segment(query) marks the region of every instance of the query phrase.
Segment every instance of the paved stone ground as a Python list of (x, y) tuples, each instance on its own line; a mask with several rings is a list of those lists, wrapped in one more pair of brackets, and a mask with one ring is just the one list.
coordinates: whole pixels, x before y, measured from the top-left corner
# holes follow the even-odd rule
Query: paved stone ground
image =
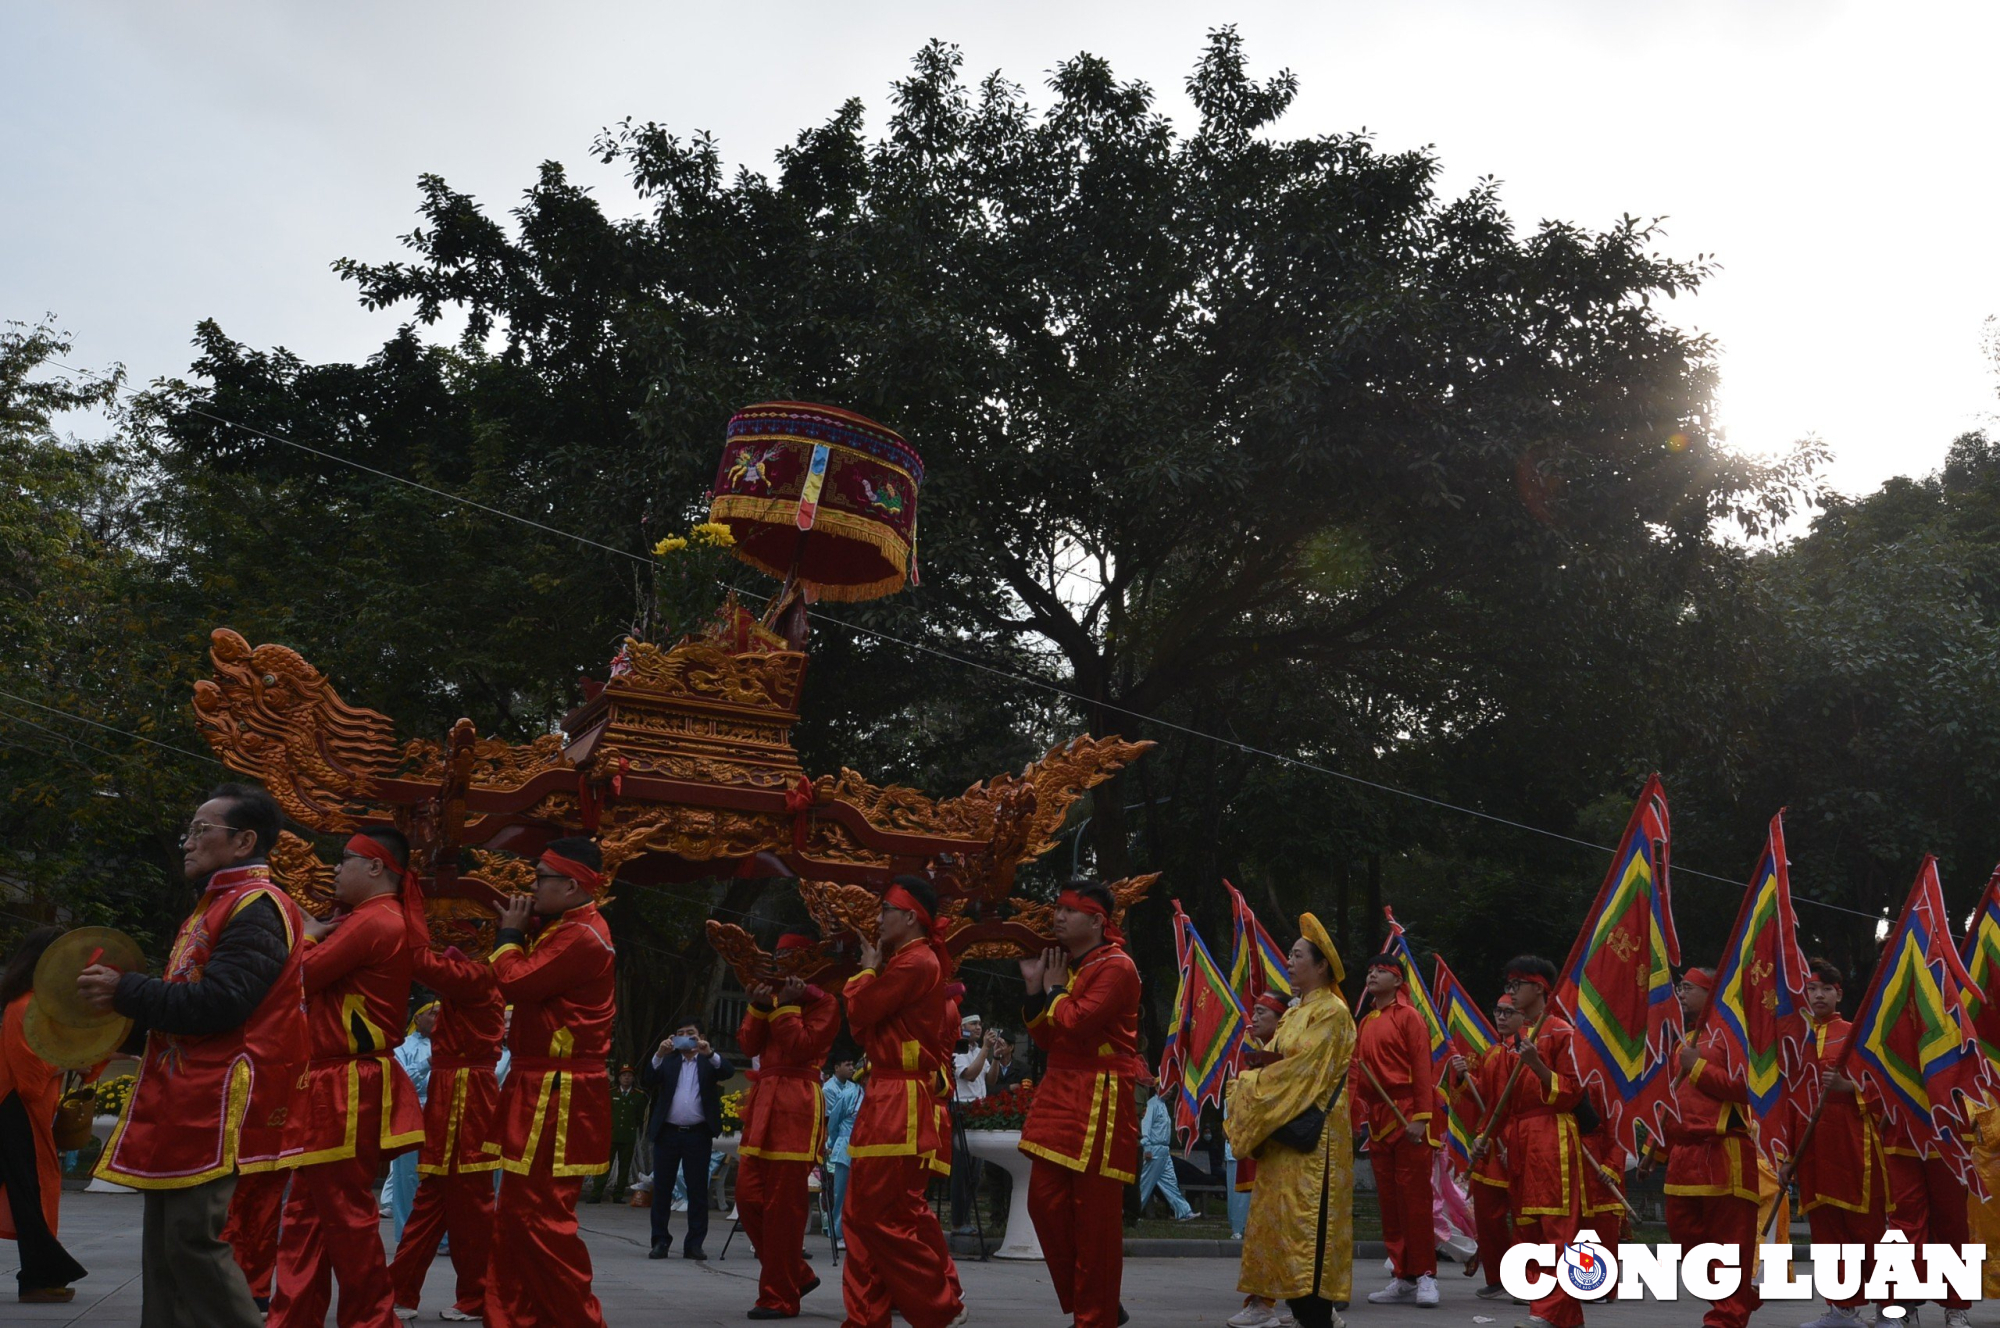
[[(583, 1225), (596, 1267), (596, 1290), (610, 1325), (740, 1326), (755, 1296), (756, 1265), (744, 1236), (735, 1237), (726, 1260), (716, 1259), (729, 1226), (718, 1217), (711, 1225), (708, 1263), (646, 1260), (649, 1212), (610, 1204), (584, 1207)], [(67, 1306), (23, 1306), (12, 1301), (12, 1244), (0, 1241), (0, 1325), (82, 1325), (121, 1328), (139, 1323), (139, 1198), (69, 1192), (63, 1196), (62, 1233), (66, 1244), (91, 1273)], [(1135, 1324), (1216, 1328), (1240, 1307), (1234, 1258), (1128, 1258), (1123, 1299)], [(961, 1261), (973, 1328), (1066, 1328), (1041, 1264)], [(1475, 1299), (1471, 1280), (1447, 1264), (1439, 1281), (1445, 1298), (1437, 1310), (1354, 1305), (1345, 1317), (1356, 1328), (1512, 1328), (1526, 1310)], [(1701, 1307), (1697, 1302), (1612, 1304), (1590, 1312), (1592, 1328), (1698, 1328)], [(826, 1328), (839, 1323), (842, 1310), (829, 1252), (823, 1238), (811, 1238), (808, 1249), (827, 1284), (808, 1298), (798, 1323)], [(1753, 1320), (1757, 1328), (1791, 1328), (1817, 1313), (1817, 1305), (1789, 1302), (1762, 1309)], [(447, 1260), (439, 1260), (428, 1282), (423, 1323), (436, 1323), (435, 1312), (450, 1302), (451, 1271)], [(1357, 1297), (1384, 1281), (1379, 1259), (1363, 1259), (1356, 1268)], [(1971, 1314), (1977, 1328), (2000, 1328), (2000, 1302), (1980, 1303)], [(1942, 1315), (1927, 1307), (1921, 1328), (1942, 1328)]]

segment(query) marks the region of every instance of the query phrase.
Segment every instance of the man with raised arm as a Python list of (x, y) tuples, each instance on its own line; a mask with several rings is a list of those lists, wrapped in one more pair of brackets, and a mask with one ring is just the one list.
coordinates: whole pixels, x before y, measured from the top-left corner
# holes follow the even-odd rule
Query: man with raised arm
[(1722, 1055), (1723, 1028), (1702, 1024), (1715, 975), (1713, 969), (1689, 968), (1675, 989), (1689, 1036), (1681, 1043), (1674, 1079), (1674, 1111), (1664, 1125), (1664, 1139), (1651, 1145), (1639, 1169), (1648, 1175), (1662, 1156), (1666, 1159), (1665, 1204), (1669, 1237), (1687, 1249), (1710, 1241), (1736, 1250), (1741, 1274), (1735, 1292), (1711, 1304), (1702, 1321), (1710, 1328), (1744, 1328), (1761, 1299), (1750, 1277), (1757, 1251), (1758, 1175), (1756, 1148), (1750, 1137), (1747, 1087), (1741, 1074), (1729, 1071)]
[(161, 979), (92, 964), (78, 976), (79, 995), (95, 1010), (129, 1017), (146, 1041), (135, 1084), (95, 1169), (97, 1177), (143, 1191), (142, 1321), (146, 1326), (198, 1324), (205, 1328), (261, 1328), (263, 1318), (229, 1245), (221, 1237), (240, 1169), (269, 1169), (277, 1160), (296, 1079), (308, 1059), (302, 981), (303, 914), (272, 878), (266, 859), (279, 834), (281, 814), (267, 793), (240, 784), (223, 784), (200, 805), (182, 837), (183, 873), (202, 893), (179, 929)]
[(842, 1269), (846, 1328), (888, 1328), (892, 1309), (913, 1328), (945, 1328), (965, 1317), (956, 1272), (937, 1219), (924, 1199), (931, 1159), (939, 1153), (939, 1116), (933, 1094), (949, 1049), (942, 1036), (948, 956), (941, 942), (935, 892), (921, 877), (897, 877), (882, 899), (876, 941), (861, 944), (862, 970), (847, 981), (844, 994), (851, 1031), (869, 1060), (868, 1085), (849, 1138), (850, 1174), (842, 1225), (848, 1256)]
[[(600, 848), (588, 838), (554, 840), (537, 862), (535, 892), (510, 898), (503, 906), (491, 966), (500, 994), (513, 1007), (507, 1042), (511, 1056), (486, 1154), (499, 1160), (503, 1174), (497, 1198), (486, 1294), (486, 1328), (602, 1328), (603, 1318), (592, 1285), (592, 1262), (577, 1229), (576, 1209), (584, 1178), (607, 1170), (610, 1156), (608, 1061), (614, 1012), (614, 949), (597, 901), (605, 886)], [(526, 931), (532, 914), (543, 921), (532, 941)]]
[(393, 829), (357, 833), (347, 843), (335, 873), (334, 892), (340, 909), (329, 922), (306, 919), (307, 949), (301, 961), (312, 1055), (302, 1100), (287, 1123), (284, 1165), (295, 1168), (284, 1212), (269, 1322), (272, 1328), (321, 1328), (337, 1281), (339, 1288), (338, 1323), (344, 1328), (375, 1328), (393, 1322), (393, 1301), (373, 1188), (385, 1160), (423, 1143), (423, 1118), (415, 1087), (394, 1053), (402, 1040), (411, 985), (411, 910), (422, 911), (405, 838)]
[(1136, 1055), (1140, 978), (1112, 918), (1115, 900), (1103, 884), (1082, 880), (1071, 883), (1058, 897), (1052, 921), (1058, 945), (1020, 962), (1026, 990), (1023, 1013), (1031, 1038), (1045, 1051), (1047, 1068), (1023, 1126), (1020, 1150), (1032, 1159), (1027, 1203), (1060, 1305), (1079, 1328), (1115, 1328), (1120, 1321), (1123, 1256), (1123, 1187), (1135, 1181), (1138, 1168), (1138, 1126), (1135, 1087), (1144, 1067)]
[(495, 1070), (504, 1036), (504, 1003), (490, 965), (472, 960), (453, 948), (438, 956), (426, 945), (415, 953), (415, 976), (440, 997), (440, 1007), (432, 1037), (431, 1078), (426, 1108), (426, 1137), (418, 1162), (420, 1182), (390, 1269), (399, 1318), (415, 1318), (424, 1281), (442, 1240), (448, 1237), (456, 1284), (454, 1302), (439, 1316), (448, 1321), (477, 1322), (485, 1312), (486, 1280), (494, 1217), (494, 1174), (500, 1161), (481, 1147), (490, 1133), (500, 1094)]
[[(838, 1002), (817, 987), (793, 977), (777, 987), (762, 983), (754, 989), (737, 1037), (743, 1053), (759, 1058), (744, 1110), (736, 1198), (742, 1226), (749, 1236), (760, 1263), (758, 1297), (747, 1317), (753, 1321), (797, 1317), (801, 1297), (820, 1284), (804, 1256), (811, 1172), (822, 1156), (824, 1111), (818, 1075), (841, 1025)], [(777, 953), (812, 948), (818, 936), (794, 929), (779, 937)]]
[(1369, 1303), (1437, 1306), (1436, 1247), (1432, 1223), (1433, 1165), (1438, 1145), (1435, 1123), (1440, 1115), (1431, 1065), (1429, 1036), (1423, 1019), (1403, 990), (1403, 971), (1397, 956), (1386, 952), (1369, 960), (1364, 983), (1371, 1004), (1358, 1022), (1358, 1043), (1349, 1078), (1349, 1102), (1355, 1129), (1367, 1125), (1369, 1154), (1377, 1186), (1384, 1236), (1393, 1270), (1391, 1283), (1367, 1296)]
[[(1805, 1055), (1817, 1072), (1816, 1083), (1826, 1097), (1811, 1136), (1801, 1145), (1794, 1170), (1801, 1204), (1814, 1244), (1853, 1244), (1869, 1250), (1887, 1229), (1888, 1185), (1879, 1136), (1855, 1081), (1841, 1073), (1853, 1025), (1839, 1013), (1845, 984), (1841, 969), (1826, 959), (1812, 959), (1804, 988), (1811, 1025)], [(1828, 1303), (1826, 1311), (1803, 1328), (1860, 1328), (1862, 1291), (1873, 1268), (1873, 1258), (1863, 1259), (1862, 1280), (1854, 1295)]]

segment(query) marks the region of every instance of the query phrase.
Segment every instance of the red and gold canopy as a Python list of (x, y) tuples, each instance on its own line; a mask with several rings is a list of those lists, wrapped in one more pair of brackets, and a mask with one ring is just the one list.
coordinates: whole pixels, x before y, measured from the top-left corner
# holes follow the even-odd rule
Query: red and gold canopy
[(710, 519), (729, 526), (740, 559), (781, 579), (794, 575), (823, 599), (860, 602), (900, 591), (914, 564), (918, 491), (923, 479), (922, 459), (897, 432), (857, 414), (825, 405), (780, 401), (749, 406), (731, 418), (714, 485)]

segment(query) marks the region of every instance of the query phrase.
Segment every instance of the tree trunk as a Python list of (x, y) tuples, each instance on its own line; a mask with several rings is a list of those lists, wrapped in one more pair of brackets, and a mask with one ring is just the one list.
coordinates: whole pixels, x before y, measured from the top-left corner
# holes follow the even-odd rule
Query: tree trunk
[(1367, 856), (1367, 907), (1361, 930), (1365, 950), (1371, 955), (1376, 952), (1377, 921), (1382, 915), (1382, 866), (1380, 852), (1370, 852)]

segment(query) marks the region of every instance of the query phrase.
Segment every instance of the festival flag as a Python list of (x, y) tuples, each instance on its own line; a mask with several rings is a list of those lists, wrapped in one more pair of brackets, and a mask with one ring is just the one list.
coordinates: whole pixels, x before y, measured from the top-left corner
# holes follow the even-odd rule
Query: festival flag
[(1229, 895), (1232, 917), (1232, 955), (1230, 983), (1246, 1008), (1267, 992), (1274, 992), (1289, 999), (1293, 994), (1285, 956), (1258, 920), (1240, 892), (1225, 878), (1223, 882)]
[(1434, 1066), (1447, 1055), (1450, 1050), (1445, 1022), (1418, 967), (1402, 927), (1394, 918), (1392, 909), (1386, 905), (1383, 910), (1389, 925), (1389, 932), (1384, 944), (1384, 953), (1395, 955), (1402, 972), (1403, 988), (1412, 1005), (1424, 1021), (1429, 1041), (1431, 1062)]
[[(1431, 996), (1443, 1022), (1450, 1053), (1464, 1056), (1474, 1068), (1498, 1039), (1497, 1033), (1440, 955), (1434, 955), (1434, 982)], [(1475, 1108), (1474, 1118), (1468, 1119), (1457, 1110), (1457, 1093), (1445, 1095), (1448, 1114), (1448, 1144), (1453, 1165), (1462, 1173), (1470, 1167), (1469, 1150), (1481, 1124)]]
[(1874, 1088), (1884, 1117), (1885, 1131), (1909, 1143), (1938, 1148), (1967, 1185), (1978, 1185), (1978, 1176), (1962, 1136), (1975, 1110), (1989, 1103), (2000, 1084), (1993, 1066), (1980, 1049), (1964, 997), (1973, 983), (1952, 941), (1934, 856), (1926, 856), (1855, 1018), (1846, 1063), (1854, 1069), (1853, 1077)]
[(1657, 774), (1647, 779), (1606, 876), (1558, 978), (1554, 1002), (1578, 1028), (1577, 1057), (1585, 1082), (1597, 1081), (1593, 1099), (1615, 1139), (1627, 1147), (1637, 1148), (1636, 1123), (1643, 1120), (1656, 1135), (1668, 1104), (1672, 1079), (1664, 1070), (1668, 1043), (1681, 1026), (1672, 969), (1681, 961), (1668, 890), (1669, 816), (1662, 784)]
[(1228, 1075), (1239, 1067), (1247, 1021), (1240, 1001), (1177, 900), (1172, 901), (1179, 979), (1158, 1077), (1158, 1092), (1172, 1102), (1176, 1129), (1183, 1131), (1190, 1145), (1198, 1132), (1201, 1108), (1208, 1102), (1221, 1103)]
[(1721, 1028), (1725, 1065), (1744, 1076), (1751, 1112), (1758, 1122), (1758, 1146), (1776, 1168), (1792, 1151), (1793, 1126), (1798, 1122), (1792, 1097), (1802, 1086), (1803, 1046), (1807, 1031), (1804, 991), (1808, 965), (1797, 939), (1780, 811), (1770, 822), (1766, 849), (1751, 879), (1715, 975), (1708, 1015)]
[(1963, 961), (1972, 982), (1964, 994), (1976, 1037), (1989, 1061), (2000, 1067), (2000, 868), (1996, 868), (1989, 880), (1973, 917), (1965, 942)]

